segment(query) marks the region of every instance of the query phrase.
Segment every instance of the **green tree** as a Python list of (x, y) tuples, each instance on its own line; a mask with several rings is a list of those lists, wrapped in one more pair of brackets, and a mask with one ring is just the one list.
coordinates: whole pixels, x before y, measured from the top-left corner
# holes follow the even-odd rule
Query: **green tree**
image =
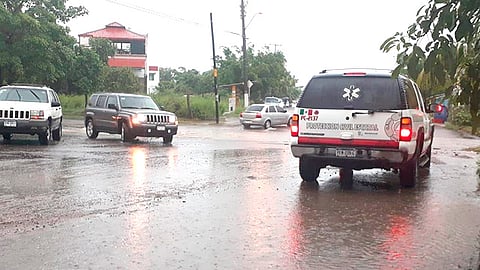
[(143, 93), (143, 84), (140, 77), (139, 79), (130, 68), (121, 67), (121, 68), (104, 66), (101, 72), (100, 79), (100, 83), (98, 91), (109, 92), (137, 93)]
[(89, 40), (89, 44), (92, 50), (94, 50), (98, 55), (103, 63), (108, 64), (108, 59), (115, 54), (116, 51), (115, 48), (110, 40), (103, 38), (90, 38)]
[[(251, 89), (251, 99), (257, 102), (261, 102), (265, 96), (290, 96), (298, 91), (295, 87), (296, 79), (286, 70), (286, 60), (284, 54), (280, 51), (271, 52), (269, 47), (266, 47), (256, 53), (253, 47), (249, 47), (247, 51), (248, 62), (247, 69), (248, 78), (254, 83)], [(237, 48), (233, 50), (229, 48), (224, 48), (223, 52), (224, 56), (219, 58), (219, 84), (229, 85), (242, 82), (242, 62), (241, 51)]]
[(263, 51), (259, 51), (256, 56), (253, 57), (253, 61), (249, 68), (249, 78), (255, 82), (251, 90), (251, 97), (253, 100), (262, 101), (265, 96), (274, 96), (281, 97), (290, 96), (290, 94), (295, 85), (296, 81), (294, 77), (287, 71), (286, 66), (287, 62), (284, 55), (280, 50), (272, 53), (268, 47), (265, 47)]
[(212, 82), (207, 81), (208, 76), (212, 77), (211, 72), (206, 72), (202, 74), (198, 71), (194, 69), (189, 70), (182, 67), (176, 71), (175, 77), (176, 87), (176, 91), (180, 93), (191, 94), (201, 94), (211, 92), (212, 86)]
[(79, 46), (74, 49), (76, 53), (72, 63), (71, 68), (68, 73), (68, 81), (69, 85), (68, 92), (71, 94), (82, 94), (87, 95), (92, 92), (96, 91), (100, 87), (101, 73), (108, 67), (100, 59), (99, 55), (95, 51), (91, 49), (85, 48)]
[(21, 81), (36, 83), (53, 84), (64, 78), (74, 56), (73, 49), (76, 40), (68, 34), (69, 29), (58, 24), (58, 22), (64, 23), (77, 16), (85, 14), (86, 10), (82, 7), (65, 7), (66, 0), (49, 1), (45, 0), (30, 1), (26, 0), (0, 0), (0, 84)]
[(430, 0), (427, 4), (420, 8), (417, 14), (416, 22), (409, 27), (406, 33), (400, 32), (385, 40), (380, 49), (386, 52), (394, 49), (398, 50), (397, 59), (398, 65), (394, 71), (394, 75), (398, 75), (405, 68), (410, 76), (417, 79), (421, 73), (423, 78), (434, 85), (439, 85), (451, 90), (458, 88), (459, 95), (454, 97), (458, 101), (469, 106), (472, 119), (472, 133), (476, 133), (480, 122), (479, 108), (480, 98), (480, 89), (478, 83), (473, 83), (480, 80), (478, 71), (480, 62), (479, 46), (480, 40), (480, 0)]
[(162, 92), (173, 92), (175, 88), (175, 80), (176, 70), (171, 68), (160, 68), (159, 71), (159, 85), (156, 87), (157, 91)]

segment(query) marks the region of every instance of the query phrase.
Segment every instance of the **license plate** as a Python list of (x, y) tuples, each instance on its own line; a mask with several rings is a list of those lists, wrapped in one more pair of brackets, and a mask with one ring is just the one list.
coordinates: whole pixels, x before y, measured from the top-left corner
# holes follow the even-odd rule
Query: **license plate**
[(157, 131), (165, 131), (165, 126), (158, 126), (156, 127)]
[(336, 149), (336, 156), (339, 157), (356, 157), (356, 150), (352, 149)]
[(16, 121), (12, 120), (5, 120), (4, 123), (4, 127), (16, 127), (17, 125)]

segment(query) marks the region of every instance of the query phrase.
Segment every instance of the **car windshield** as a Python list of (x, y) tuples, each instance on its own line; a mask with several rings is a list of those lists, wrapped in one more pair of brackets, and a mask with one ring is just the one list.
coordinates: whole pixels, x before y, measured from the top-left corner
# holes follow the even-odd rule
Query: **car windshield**
[(399, 81), (388, 77), (319, 77), (311, 79), (305, 90), (300, 102), (299, 107), (305, 107), (319, 109), (364, 109), (389, 110), (402, 108), (400, 94), (400, 88)]
[(31, 102), (44, 103), (48, 103), (47, 91), (43, 89), (27, 88), (17, 88), (14, 87), (10, 88), (6, 88), (0, 89), (0, 101), (16, 101)]
[(147, 109), (158, 110), (158, 106), (155, 103), (150, 97), (146, 96), (120, 96), (120, 106), (123, 108), (145, 109)]

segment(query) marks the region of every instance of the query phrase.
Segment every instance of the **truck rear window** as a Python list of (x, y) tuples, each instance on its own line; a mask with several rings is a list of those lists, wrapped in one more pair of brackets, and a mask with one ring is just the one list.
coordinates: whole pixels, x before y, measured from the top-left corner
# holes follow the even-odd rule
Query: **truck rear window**
[(322, 77), (312, 78), (306, 87), (297, 106), (304, 108), (327, 109), (355, 109), (366, 110), (370, 109), (381, 110), (387, 110), (402, 109), (402, 104), (400, 96), (401, 91), (398, 80), (386, 77), (335, 77)]

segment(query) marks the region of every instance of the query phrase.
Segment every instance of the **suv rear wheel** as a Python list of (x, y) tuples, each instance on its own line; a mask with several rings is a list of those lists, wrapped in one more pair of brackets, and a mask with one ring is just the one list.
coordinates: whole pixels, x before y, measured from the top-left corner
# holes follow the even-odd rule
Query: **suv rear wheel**
[(86, 125), (86, 134), (88, 138), (93, 139), (97, 138), (98, 136), (98, 132), (95, 127), (92, 119), (88, 119)]
[(320, 167), (318, 165), (317, 166), (313, 160), (303, 156), (299, 159), (299, 170), (301, 178), (305, 181), (308, 182), (316, 181), (320, 171)]

